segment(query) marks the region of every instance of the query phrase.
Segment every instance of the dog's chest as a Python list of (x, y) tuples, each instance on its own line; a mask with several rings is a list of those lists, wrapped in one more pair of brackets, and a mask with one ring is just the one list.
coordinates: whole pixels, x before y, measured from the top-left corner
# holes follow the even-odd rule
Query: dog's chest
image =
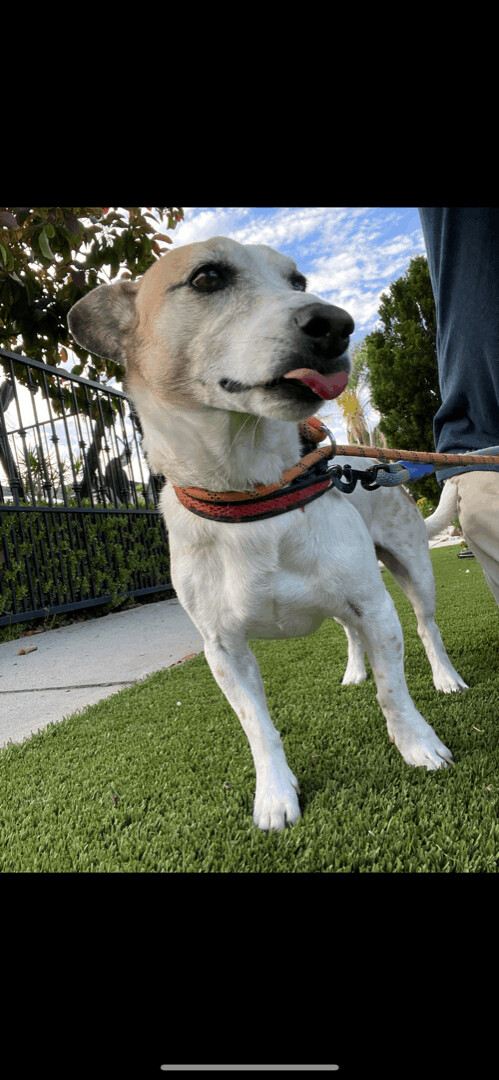
[(218, 626), (236, 626), (248, 637), (286, 637), (307, 635), (317, 629), (325, 616), (331, 613), (324, 601), (333, 587), (340, 595), (342, 591), (342, 566), (349, 557), (349, 552), (338, 528), (340, 514), (332, 514), (329, 499), (325, 495), (320, 515), (316, 504), (308, 504), (306, 510), (247, 525), (228, 525), (203, 521), (186, 511), (170, 518), (170, 542), (173, 582), (180, 600), (201, 632), (215, 632)]
[(319, 627), (326, 613), (323, 608), (325, 566), (322, 551), (318, 552), (315, 535), (304, 528), (300, 530), (295, 529), (284, 532), (275, 550), (275, 558), (271, 573), (262, 576), (261, 586), (258, 590), (258, 610), (253, 613), (252, 625), (248, 630), (248, 635), (258, 637), (290, 637), (307, 635)]

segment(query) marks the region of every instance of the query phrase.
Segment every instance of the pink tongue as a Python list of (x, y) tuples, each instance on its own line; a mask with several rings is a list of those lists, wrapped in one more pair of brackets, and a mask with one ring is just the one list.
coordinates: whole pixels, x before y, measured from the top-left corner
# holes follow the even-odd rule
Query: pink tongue
[(332, 375), (324, 375), (312, 369), (304, 368), (300, 368), (287, 373), (283, 378), (292, 378), (301, 381), (308, 386), (320, 397), (324, 399), (333, 399), (342, 393), (348, 383), (349, 375), (344, 371), (337, 372)]

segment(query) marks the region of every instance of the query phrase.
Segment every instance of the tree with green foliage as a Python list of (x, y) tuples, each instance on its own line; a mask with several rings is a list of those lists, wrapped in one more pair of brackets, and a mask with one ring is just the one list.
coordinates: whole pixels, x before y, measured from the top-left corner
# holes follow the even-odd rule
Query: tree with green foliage
[[(388, 447), (434, 452), (433, 419), (441, 403), (438, 380), (436, 345), (436, 312), (426, 256), (418, 256), (411, 259), (407, 272), (391, 284), (387, 292), (382, 295), (379, 311), (382, 326), (366, 336), (364, 343), (372, 403), (382, 417), (379, 427), (386, 438)], [(440, 491), (435, 476), (431, 475), (411, 484), (410, 489), (415, 498), (426, 497), (434, 501), (439, 499)]]
[[(89, 356), (69, 335), (67, 316), (73, 304), (92, 289), (118, 276), (134, 280), (167, 250), (164, 245), (173, 242), (164, 229), (172, 230), (183, 217), (183, 209), (176, 207), (122, 208), (0, 207), (0, 347), (9, 350), (20, 350), (25, 356), (56, 367), (68, 360), (67, 345), (81, 361), (71, 370), (97, 381), (123, 377), (123, 367), (106, 359)], [(32, 369), (31, 377), (43, 387), (43, 382)]]

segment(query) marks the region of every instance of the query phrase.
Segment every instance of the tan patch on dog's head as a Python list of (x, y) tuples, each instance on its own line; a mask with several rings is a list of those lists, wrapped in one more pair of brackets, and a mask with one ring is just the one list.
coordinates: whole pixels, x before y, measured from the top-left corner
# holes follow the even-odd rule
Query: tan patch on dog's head
[[(178, 405), (193, 405), (189, 374), (189, 359), (186, 351), (172, 346), (173, 336), (169, 331), (165, 308), (168, 303), (169, 292), (186, 279), (193, 264), (193, 248), (201, 246), (196, 244), (171, 251), (150, 267), (140, 282), (136, 300), (136, 312), (137, 318), (133, 333), (126, 342), (126, 386), (133, 395), (134, 379), (139, 375), (160, 399)], [(174, 309), (170, 316), (174, 320)]]
[(145, 329), (159, 312), (164, 301), (167, 290), (185, 279), (193, 262), (192, 249), (201, 246), (196, 244), (182, 247), (172, 250), (160, 258), (151, 266), (138, 284), (139, 288), (136, 305), (139, 318), (139, 324)]
[(184, 352), (170, 348), (170, 339), (160, 318), (170, 289), (187, 278), (191, 266), (196, 260), (195, 249), (203, 245), (194, 243), (170, 252), (152, 265), (140, 281), (132, 282), (120, 280), (110, 285), (99, 286), (76, 303), (68, 315), (69, 328), (76, 341), (90, 353), (120, 362), (126, 369), (125, 386), (128, 392), (133, 392), (133, 384), (139, 375), (158, 397), (181, 404), (192, 403), (192, 394), (189, 390), (187, 372), (188, 358)]

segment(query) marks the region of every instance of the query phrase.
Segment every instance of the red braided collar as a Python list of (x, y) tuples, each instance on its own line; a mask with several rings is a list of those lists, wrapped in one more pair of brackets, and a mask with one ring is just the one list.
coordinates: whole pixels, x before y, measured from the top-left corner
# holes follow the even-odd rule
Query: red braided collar
[[(281, 481), (268, 486), (259, 485), (250, 491), (213, 492), (197, 488), (173, 486), (178, 499), (190, 511), (200, 516), (214, 520), (235, 523), (272, 517), (301, 507), (324, 493), (332, 485), (329, 477), (321, 478), (317, 465), (331, 455), (331, 447), (326, 447), (307, 454), (294, 466), (284, 472)], [(313, 443), (321, 441), (328, 432), (317, 418), (313, 417), (299, 425), (301, 435)]]

